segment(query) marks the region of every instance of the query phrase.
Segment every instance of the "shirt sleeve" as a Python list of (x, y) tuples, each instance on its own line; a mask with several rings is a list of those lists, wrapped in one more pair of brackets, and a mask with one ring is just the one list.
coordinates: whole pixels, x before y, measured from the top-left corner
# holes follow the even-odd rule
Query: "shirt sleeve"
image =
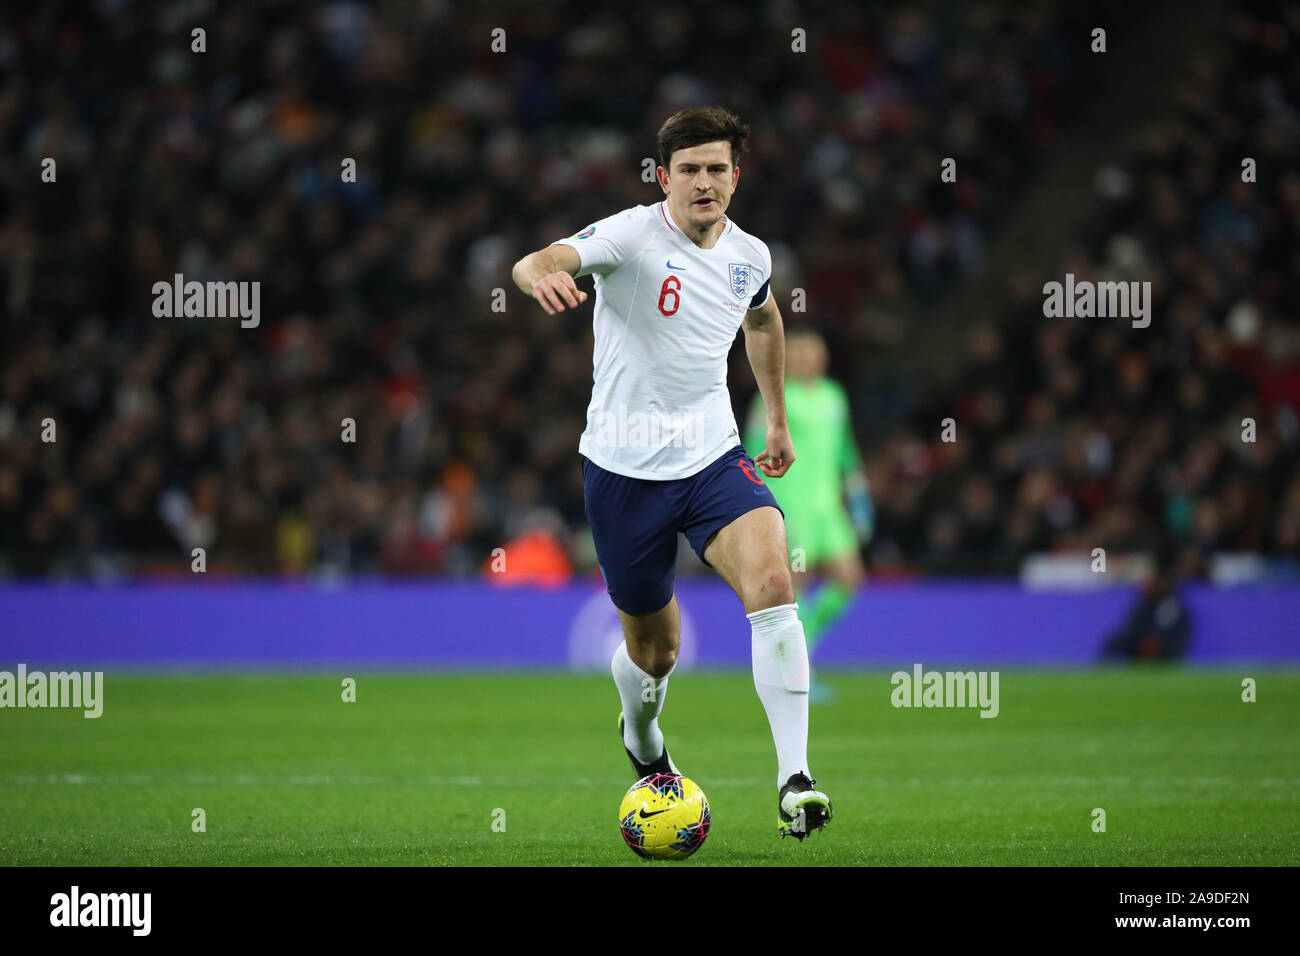
[(763, 259), (763, 282), (751, 299), (748, 310), (755, 310), (763, 307), (771, 296), (770, 283), (772, 268), (771, 254), (764, 243), (762, 247)]
[(579, 277), (595, 273), (603, 275), (609, 274), (633, 259), (648, 240), (650, 233), (636, 215), (637, 210), (633, 208), (622, 211), (592, 224), (572, 236), (557, 240), (557, 244), (569, 245), (578, 252), (581, 266), (574, 276)]

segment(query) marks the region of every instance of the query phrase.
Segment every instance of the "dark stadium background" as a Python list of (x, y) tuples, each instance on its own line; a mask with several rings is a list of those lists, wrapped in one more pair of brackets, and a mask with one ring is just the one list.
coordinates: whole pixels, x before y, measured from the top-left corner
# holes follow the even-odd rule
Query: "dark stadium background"
[[(848, 386), (880, 516), (869, 558), (879, 573), (1012, 574), (1033, 551), (1148, 548), (1168, 533), (1205, 558), (1220, 550), (1300, 557), (1297, 213), (1293, 22), (1194, 5), (1185, 23), (1139, 5), (1000, 4), (828, 7), (806, 55), (789, 54), (783, 5), (716, 4), (707, 23), (709, 57), (693, 64), (679, 53), (697, 30), (687, 6), (665, 4), (647, 29), (633, 13), (589, 15), (580, 3), (481, 9), (448, 4), (320, 5), (207, 6), (208, 53), (190, 54), (184, 7), (104, 3), (8, 14), (4, 36), (3, 351), (0, 369), (0, 550), (9, 576), (129, 578), (172, 570), (193, 544), (209, 548), (210, 569), (245, 574), (477, 574), (486, 554), (535, 522), (557, 531), (579, 572), (590, 571), (575, 445), (590, 391), (589, 314), (549, 318), (513, 290), (508, 267), (520, 255), (625, 206), (658, 200), (639, 174), (661, 120), (682, 106), (722, 101), (754, 127), (732, 215), (772, 246), (787, 319), (817, 326), (833, 344), (832, 374)], [(1150, 330), (1105, 321), (1045, 322), (1039, 286), (1064, 274), (1153, 278), (1156, 309)], [(151, 284), (178, 271), (193, 279), (260, 279), (264, 320), (252, 331), (226, 321), (153, 319)], [(510, 37), (506, 55), (463, 42), (499, 25)], [(731, 384), (741, 412), (754, 388), (738, 349)], [(1111, 30), (1107, 54), (1073, 41), (1097, 21)], [(1246, 415), (1261, 423), (1253, 448), (1233, 439)], [(960, 422), (965, 441), (937, 442), (944, 416)], [(39, 183), (39, 160), (58, 158), (58, 185)], [(60, 423), (56, 445), (36, 440), (44, 416)], [(358, 444), (340, 442), (338, 419), (358, 420)], [(1259, 182), (1240, 183), (1240, 158), (1258, 159)], [(958, 183), (939, 182), (942, 157), (958, 159)], [(357, 159), (358, 183), (340, 182), (340, 157)], [(509, 289), (508, 311), (492, 312), (491, 289)], [(791, 313), (788, 294), (805, 289), (807, 313)], [(1188, 59), (1180, 37), (1212, 40)]]
[[(864, 553), (873, 579), (1033, 576), (1035, 556), (1109, 554), (1108, 583), (1132, 584), (1155, 553), (1179, 580), (1295, 580), (1300, 549), (1300, 268), (1294, 11), (1290, 8), (1038, 3), (815, 5), (805, 11), (811, 53), (789, 51), (801, 15), (785, 5), (716, 4), (702, 27), (688, 5), (657, 6), (650, 27), (634, 9), (589, 12), (583, 5), (295, 4), (160, 6), (107, 2), (7, 14), (3, 36), (0, 408), (0, 573), (15, 581), (139, 582), (190, 576), (193, 548), (205, 549), (208, 576), (310, 581), (387, 577), (485, 578), (495, 547), (519, 558), (497, 581), (600, 581), (585, 523), (576, 443), (590, 392), (590, 312), (550, 318), (513, 288), (508, 269), (518, 257), (617, 209), (659, 198), (639, 174), (661, 120), (683, 106), (724, 102), (754, 128), (732, 216), (771, 245), (786, 322), (814, 326), (833, 346), (831, 374), (846, 385), (875, 500), (878, 526)], [(1154, 282), (1151, 327), (1110, 319), (1045, 320), (1041, 286), (1065, 275)], [(188, 280), (260, 280), (262, 322), (153, 317), (151, 286), (180, 271)], [(754, 383), (738, 346), (729, 379), (742, 418)], [(1105, 54), (1083, 39), (1098, 24), (1109, 31)], [(190, 28), (203, 22), (208, 50), (191, 53)], [(38, 179), (43, 157), (57, 158), (57, 184)], [(1241, 182), (1242, 156), (1258, 161), (1257, 182)], [(958, 160), (955, 184), (937, 175), (945, 156)], [(341, 182), (341, 158), (356, 159), (357, 182)], [(357, 442), (340, 441), (342, 418), (357, 422)], [(1240, 441), (1245, 417), (1258, 422), (1257, 442)], [(57, 442), (39, 440), (44, 419), (57, 421)], [(494, 28), (509, 37), (504, 54), (489, 49)], [(682, 576), (704, 570), (683, 547)], [(939, 440), (950, 416), (959, 440)]]
[[(0, 863), (630, 862), (609, 821), (628, 772), (614, 739), (609, 653), (620, 636), (586, 528), (577, 444), (591, 390), (591, 305), (551, 318), (510, 281), (517, 259), (618, 210), (662, 197), (641, 175), (662, 121), (687, 106), (726, 105), (754, 130), (729, 216), (772, 248), (773, 287), (786, 321), (821, 331), (848, 396), (876, 510), (864, 588), (817, 648), (812, 666), (840, 700), (813, 709), (812, 757), (839, 800), (839, 839), (804, 848), (812, 862), (899, 863), (1294, 864), (1300, 562), (1300, 6), (1281, 2), (657, 3), (96, 2), (23, 4), (0, 15), (0, 668), (106, 670), (104, 716), (0, 711)], [(750, 630), (734, 596), (684, 548), (679, 569), (684, 645), (664, 731), (714, 802), (713, 860), (748, 865), (789, 859), (771, 850), (768, 734), (750, 682)], [(998, 720), (891, 709), (889, 670), (948, 665), (1007, 668)], [(1065, 278), (1153, 283), (1152, 320), (1045, 318), (1043, 285)], [(155, 317), (152, 288), (179, 273), (187, 280), (261, 282), (261, 320)], [(755, 388), (739, 344), (728, 377), (742, 424)], [(1095, 668), (1107, 642), (1115, 658), (1186, 658), (1195, 668)], [(203, 805), (214, 820), (205, 842), (191, 837), (189, 812)], [(486, 829), (494, 807), (510, 810), (512, 844)], [(1092, 807), (1113, 808), (1110, 836), (1087, 830)], [(339, 684), (356, 674), (357, 705), (340, 703)]]

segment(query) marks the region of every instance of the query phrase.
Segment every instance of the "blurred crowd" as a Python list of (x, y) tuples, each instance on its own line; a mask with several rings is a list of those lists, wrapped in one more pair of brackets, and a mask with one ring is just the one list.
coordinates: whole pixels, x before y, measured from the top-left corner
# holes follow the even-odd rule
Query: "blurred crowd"
[[(970, 327), (961, 381), (955, 389), (930, 391), (911, 420), (868, 456), (881, 517), (875, 546), (878, 565), (899, 563), (931, 573), (1012, 573), (1032, 551), (1156, 551), (1171, 547), (1178, 555), (1177, 574), (1205, 573), (1214, 552), (1254, 552), (1294, 562), (1300, 559), (1300, 81), (1300, 7), (1279, 5), (1266, 13), (1229, 14), (1218, 46), (1193, 58), (1178, 89), (1178, 110), (1151, 130), (1131, 154), (1097, 171), (1093, 212), (1051, 280), (1152, 281), (1154, 305), (1149, 328), (1136, 328), (1123, 318), (1044, 318), (1043, 277), (1011, 274), (999, 319)], [(957, 424), (957, 442), (939, 441), (939, 421), (950, 415)], [(1242, 181), (1247, 158), (1253, 160), (1254, 182)]]
[[(823, 317), (851, 313), (865, 301), (931, 301), (977, 266), (1000, 213), (1042, 162), (1060, 121), (1087, 92), (1086, 23), (1068, 6), (995, 0), (967, 5), (885, 3), (868, 12), (846, 4), (805, 16), (783, 2), (711, 5), (658, 4), (650, 31), (636, 9), (598, 13), (576, 0), (538, 5), (360, 2), (154, 5), (44, 3), (0, 18), (0, 575), (113, 576), (189, 572), (193, 548), (204, 548), (209, 572), (300, 575), (480, 574), (496, 549), (518, 541), (551, 579), (593, 569), (576, 448), (592, 386), (589, 314), (549, 317), (511, 287), (515, 259), (616, 210), (660, 198), (639, 176), (662, 120), (684, 106), (723, 103), (754, 127), (731, 214), (773, 249), (777, 288), (805, 287)], [(1044, 320), (1036, 277), (1013, 275), (1004, 312), (972, 329), (960, 391), (926, 390), (864, 446), (880, 517), (870, 556), (878, 566), (938, 573), (1009, 573), (1029, 550), (1138, 545), (1165, 529), (1205, 547), (1295, 551), (1300, 533), (1300, 483), (1295, 468), (1297, 250), (1296, 21), (1238, 15), (1220, 50), (1190, 66), (1182, 108), (1128, 160), (1098, 174), (1097, 213), (1061, 272), (1157, 279), (1153, 326), (1133, 331), (1112, 320)], [(179, 273), (187, 280), (260, 281), (261, 320), (154, 317), (152, 286)], [(935, 172), (943, 156), (964, 156), (958, 184), (940, 184)], [(950, 415), (960, 423), (956, 443), (937, 442), (937, 420)], [(1239, 183), (1243, 155), (1259, 159), (1258, 183)], [(1234, 440), (1248, 414), (1259, 420), (1257, 442)], [(872, 385), (848, 365), (845, 386), (858, 397)], [(40, 182), (43, 157), (57, 160), (57, 181)], [(807, 54), (791, 51), (792, 29), (807, 30)], [(356, 160), (356, 182), (342, 180), (343, 159)]]
[[(552, 319), (510, 287), (513, 260), (618, 209), (659, 198), (639, 176), (661, 122), (682, 106), (724, 102), (755, 129), (733, 215), (776, 248), (788, 272), (830, 309), (875, 293), (931, 295), (975, 264), (993, 213), (1038, 160), (1053, 131), (1056, 92), (1066, 71), (1059, 15), (1010, 1), (927, 15), (892, 4), (874, 13), (843, 9), (801, 19), (785, 4), (715, 4), (703, 36), (695, 7), (659, 4), (647, 32), (637, 11), (593, 13), (581, 2), (474, 9), (438, 2), (151, 6), (107, 2), (40, 5), (0, 20), (0, 163), (0, 301), (4, 302), (0, 366), (0, 559), (7, 574), (108, 575), (188, 570), (193, 548), (204, 547), (209, 570), (291, 574), (476, 573), (493, 548), (533, 533), (558, 539), (579, 569), (591, 569), (576, 448), (590, 394), (590, 329), (585, 315)], [(188, 280), (261, 281), (261, 321), (252, 329), (229, 319), (153, 317), (151, 286), (179, 272)], [(933, 173), (945, 151), (972, 157), (960, 188), (939, 188)], [(37, 181), (42, 158), (56, 158), (57, 182)], [(808, 53), (791, 51), (793, 28), (806, 30)], [(341, 180), (343, 158), (356, 160), (356, 183)], [(56, 422), (56, 441), (41, 441), (43, 420)], [(193, 52), (195, 25), (204, 26), (204, 53)], [(355, 442), (342, 441), (345, 418), (355, 422)], [(498, 311), (495, 289), (511, 289)]]

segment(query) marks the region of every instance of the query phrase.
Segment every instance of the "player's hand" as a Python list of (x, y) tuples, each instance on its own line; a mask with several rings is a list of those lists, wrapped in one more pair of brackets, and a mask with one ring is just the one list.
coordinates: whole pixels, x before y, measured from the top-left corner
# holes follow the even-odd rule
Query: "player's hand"
[(766, 447), (754, 460), (768, 477), (780, 477), (786, 473), (795, 460), (792, 442), (788, 426), (773, 426), (769, 425), (766, 432)]
[(569, 272), (559, 271), (544, 276), (533, 284), (533, 296), (548, 314), (552, 315), (565, 310), (565, 304), (575, 308), (588, 298), (587, 293), (577, 288), (572, 276)]

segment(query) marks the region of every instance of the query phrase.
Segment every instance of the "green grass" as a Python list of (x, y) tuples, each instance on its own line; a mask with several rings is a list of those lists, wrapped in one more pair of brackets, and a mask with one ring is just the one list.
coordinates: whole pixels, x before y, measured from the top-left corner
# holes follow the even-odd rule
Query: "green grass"
[[(812, 709), (810, 758), (814, 775), (836, 803), (833, 824), (801, 844), (775, 837), (775, 751), (748, 673), (685, 673), (673, 678), (662, 722), (675, 762), (704, 788), (712, 806), (713, 829), (702, 849), (687, 863), (644, 863), (630, 854), (617, 833), (616, 810), (632, 775), (614, 730), (618, 699), (607, 676), (446, 674), (358, 675), (358, 702), (340, 702), (340, 675), (178, 675), (106, 677), (104, 716), (94, 721), (64, 710), (0, 710), (0, 865), (369, 865), (381, 864), (746, 865), (793, 864), (941, 865), (1295, 865), (1300, 856), (1300, 672), (1157, 670), (1001, 673), (1001, 715), (982, 720), (975, 710), (893, 709), (887, 673), (822, 672), (840, 698)], [(1241, 677), (1258, 679), (1258, 703), (1240, 701)], [(191, 810), (206, 810), (206, 833), (191, 832)], [(1092, 833), (1092, 810), (1106, 810), (1106, 833)], [(505, 810), (505, 833), (491, 828), (496, 808)]]

